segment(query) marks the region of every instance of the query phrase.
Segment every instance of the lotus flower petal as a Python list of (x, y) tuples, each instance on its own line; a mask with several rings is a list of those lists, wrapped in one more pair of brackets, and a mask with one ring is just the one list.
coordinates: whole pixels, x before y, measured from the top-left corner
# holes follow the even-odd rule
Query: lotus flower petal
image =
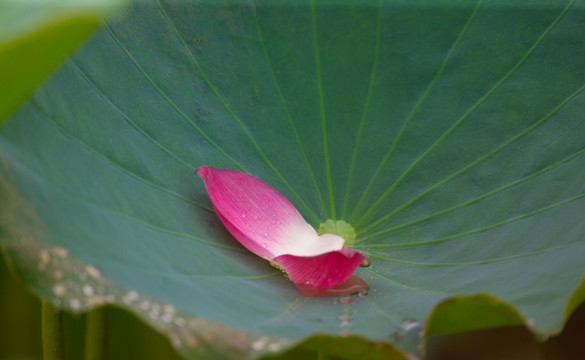
[(290, 279), (295, 283), (309, 285), (318, 288), (330, 288), (341, 284), (349, 278), (365, 257), (364, 255), (357, 251), (348, 248), (344, 248), (338, 251), (334, 251), (319, 255), (310, 257), (302, 257), (291, 255), (283, 255), (276, 257), (273, 261), (279, 264), (285, 271)]
[(343, 248), (344, 238), (334, 234), (318, 235), (312, 227), (306, 223), (302, 216), (288, 200), (269, 185), (254, 177), (238, 171), (202, 166), (195, 173), (203, 179), (211, 202), (219, 218), (228, 230), (242, 245), (255, 254), (279, 265), (288, 275), (293, 282), (321, 288), (329, 288), (339, 285), (351, 275), (364, 259), (364, 255), (354, 250)]

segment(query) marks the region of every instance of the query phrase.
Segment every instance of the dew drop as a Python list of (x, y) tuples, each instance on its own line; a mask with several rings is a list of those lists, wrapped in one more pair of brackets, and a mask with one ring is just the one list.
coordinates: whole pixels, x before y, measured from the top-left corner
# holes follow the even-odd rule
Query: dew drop
[(68, 253), (68, 250), (62, 247), (57, 246), (53, 248), (53, 254), (58, 257), (63, 258), (67, 257)]
[(101, 277), (101, 273), (100, 272), (97, 268), (92, 265), (89, 265), (85, 267), (86, 272), (93, 278), (97, 280), (98, 279)]
[(136, 291), (132, 290), (130, 290), (126, 295), (129, 301), (133, 301), (137, 299), (138, 299), (139, 295)]
[(168, 313), (166, 313), (161, 316), (161, 321), (163, 321), (165, 323), (170, 323), (172, 320), (172, 314)]
[(420, 326), (420, 323), (413, 319), (406, 319), (401, 322), (401, 326), (404, 331), (408, 332)]
[(242, 218), (246, 218), (246, 214), (242, 213), (241, 216)]
[(359, 293), (360, 290), (369, 290), (369, 286), (365, 280), (353, 274), (350, 278), (343, 283), (335, 287), (327, 289), (322, 289), (314, 287), (310, 285), (302, 284), (295, 284), (298, 290), (301, 294), (305, 296), (316, 297), (335, 297)]
[(262, 243), (261, 245), (265, 250), (267, 247), (267, 243)]
[(61, 283), (58, 283), (54, 285), (52, 291), (53, 289), (53, 294), (60, 297), (65, 295), (66, 291), (66, 287), (65, 285)]
[(259, 338), (253, 342), (251, 344), (252, 349), (256, 351), (260, 351), (264, 349), (266, 346), (268, 342), (268, 338), (266, 337), (261, 337)]
[(49, 263), (51, 259), (50, 256), (49, 252), (46, 250), (44, 249), (40, 251), (39, 255), (41, 263), (46, 265), (47, 264)]
[(144, 311), (147, 311), (149, 309), (150, 305), (145, 299), (144, 301), (143, 301), (139, 304), (139, 308)]
[(344, 295), (339, 298), (339, 301), (344, 304), (349, 304), (353, 302), (353, 301), (350, 295)]
[(78, 299), (74, 298), (69, 301), (69, 303), (70, 307), (74, 310), (78, 310), (81, 306), (81, 302)]
[(364, 256), (364, 257), (360, 264), (360, 267), (369, 267), (371, 264), (370, 260), (369, 259), (369, 258)]
[(122, 300), (125, 304), (129, 305), (130, 304), (134, 301), (139, 298), (139, 294), (135, 291), (134, 290), (130, 290), (123, 296)]
[(351, 320), (349, 316), (340, 316), (339, 318), (340, 322), (339, 327), (342, 328), (348, 327), (350, 323), (350, 319)]
[(282, 346), (280, 344), (276, 343), (271, 343), (273, 344), (268, 345), (268, 350), (273, 352), (277, 352), (277, 351), (281, 350)]
[(89, 297), (93, 295), (94, 294), (94, 290), (92, 286), (86, 284), (86, 285), (83, 286), (82, 291), (84, 294), (84, 295)]

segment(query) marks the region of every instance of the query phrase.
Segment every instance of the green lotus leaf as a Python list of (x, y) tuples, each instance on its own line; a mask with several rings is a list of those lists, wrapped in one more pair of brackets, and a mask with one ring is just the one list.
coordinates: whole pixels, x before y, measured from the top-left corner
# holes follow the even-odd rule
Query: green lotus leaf
[[(584, 300), (585, 213), (585, 57), (585, 3), (581, 1), (312, 1), (184, 2), (138, 1), (123, 17), (108, 22), (47, 81), (0, 129), (0, 244), (12, 269), (39, 295), (60, 307), (78, 312), (109, 303), (131, 310), (167, 336), (180, 352), (194, 358), (255, 358), (267, 354), (313, 353), (320, 345), (329, 356), (338, 356), (340, 336), (355, 355), (373, 348), (381, 358), (394, 351), (418, 355), (425, 328), (429, 335), (524, 323), (538, 336), (559, 333), (567, 317)], [(368, 295), (337, 298), (304, 298), (280, 272), (244, 249), (228, 234), (211, 208), (202, 181), (192, 174), (201, 165), (240, 170), (262, 179), (286, 196), (315, 228), (341, 219), (355, 230), (355, 248), (369, 255), (372, 266), (356, 271), (372, 287)]]

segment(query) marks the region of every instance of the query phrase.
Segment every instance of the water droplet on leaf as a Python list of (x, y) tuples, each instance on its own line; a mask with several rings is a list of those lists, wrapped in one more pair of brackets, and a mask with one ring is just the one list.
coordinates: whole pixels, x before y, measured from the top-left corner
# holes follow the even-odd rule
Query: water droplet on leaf
[(364, 257), (361, 263), (360, 262), (360, 267), (368, 267), (372, 264), (371, 263), (368, 257)]
[(72, 310), (77, 310), (81, 307), (81, 303), (78, 299), (74, 298), (70, 300), (69, 304)]
[(54, 285), (52, 291), (53, 289), (53, 294), (57, 296), (61, 296), (65, 295), (66, 291), (66, 287), (65, 285), (61, 283), (58, 283)]
[(340, 323), (340, 328), (343, 328), (349, 326), (349, 325), (351, 318), (348, 316), (341, 316), (339, 317)]
[(401, 322), (401, 326), (403, 330), (407, 332), (411, 331), (411, 330), (419, 327), (420, 325), (420, 323), (413, 319), (406, 319)]
[(84, 285), (82, 289), (83, 292), (85, 296), (92, 296), (94, 293), (94, 288), (89, 285)]
[(58, 257), (60, 258), (64, 258), (67, 257), (68, 253), (68, 250), (62, 247), (57, 246), (53, 248), (53, 254)]
[(353, 302), (350, 295), (345, 295), (341, 297), (340, 297), (339, 301), (342, 303), (347, 304), (349, 304)]

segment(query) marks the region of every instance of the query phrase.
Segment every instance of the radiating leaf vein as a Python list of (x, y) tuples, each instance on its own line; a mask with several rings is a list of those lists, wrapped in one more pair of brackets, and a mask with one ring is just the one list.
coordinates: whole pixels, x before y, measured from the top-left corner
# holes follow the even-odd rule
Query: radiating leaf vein
[(72, 65), (79, 75), (84, 79), (86, 83), (90, 85), (99, 96), (105, 101), (117, 112), (123, 117), (128, 124), (148, 140), (164, 152), (170, 157), (174, 159), (184, 165), (192, 171), (195, 170), (195, 167), (180, 158), (172, 152), (151, 136), (127, 115), (105, 95), (105, 94), (97, 85), (75, 62), (71, 57), (68, 62), (68, 63)]
[[(364, 202), (374, 185), (383, 169), (386, 165), (392, 156), (396, 147), (409, 124), (441, 77), (453, 54), (475, 18), (484, 0), (479, 0), (475, 8), (459, 33), (451, 47), (447, 53), (437, 72), (407, 117), (398, 133), (394, 139), (388, 151), (364, 190), (360, 198), (351, 215), (352, 220), (356, 217)], [(363, 220), (361, 218), (356, 225), (359, 226)]]
[(382, 18), (383, 0), (380, 0), (378, 5), (379, 7), (377, 17), (376, 44), (375, 44), (373, 64), (370, 76), (370, 81), (367, 92), (364, 108), (359, 124), (351, 159), (344, 197), (342, 211), (342, 219), (345, 219), (348, 205), (352, 179), (354, 172), (361, 140), (372, 97), (379, 62), (381, 30)]
[[(578, 200), (585, 197), (585, 192), (555, 203), (521, 215), (510, 218), (504, 221), (500, 222), (480, 228), (436, 239), (414, 242), (387, 244), (382, 244), (362, 245), (361, 248), (373, 249), (374, 248), (382, 248), (401, 247), (416, 246), (440, 243), (478, 233), (489, 231), (508, 224), (526, 219), (557, 208)], [(356, 248), (361, 247), (358, 244)]]
[(384, 201), (413, 170), (426, 156), (440, 144), (460, 125), (503, 84), (518, 70), (542, 43), (552, 30), (560, 21), (568, 11), (574, 2), (574, 0), (572, 0), (545, 30), (528, 50), (510, 70), (498, 81), (445, 132), (412, 163), (406, 171), (402, 173), (400, 177), (385, 191), (357, 222), (357, 226), (361, 225)]
[(330, 210), (329, 217), (334, 220), (336, 219), (335, 197), (333, 189), (331, 166), (329, 151), (327, 130), (326, 117), (321, 71), (320, 54), (318, 41), (317, 28), (316, 12), (314, 0), (310, 0), (311, 9), (312, 29), (316, 72), (320, 113), (323, 146), (326, 175), (328, 189)]
[(205, 140), (238, 168), (243, 171), (247, 170), (237, 161), (231, 156), (203, 131), (179, 108), (148, 74), (126, 48), (108, 25), (104, 24), (105, 29), (107, 30), (112, 38), (124, 52), (134, 65), (161, 96), (171, 107), (195, 129)]
[[(361, 236), (372, 229), (387, 221), (422, 198), (436, 188), (461, 175), (470, 169), (508, 147), (540, 126), (557, 113), (585, 90), (585, 85), (583, 85), (560, 103), (551, 112), (541, 119), (489, 152), (431, 186), (413, 198), (397, 208), (361, 230), (357, 236)], [(568, 161), (581, 154), (582, 150), (571, 155), (566, 158), (551, 165), (535, 173), (518, 180), (454, 207), (437, 212), (437, 214), (442, 214), (456, 209), (462, 206), (474, 203), (485, 198), (515, 185), (552, 170), (558, 166)], [(388, 229), (371, 235), (373, 237), (390, 231)], [(417, 223), (429, 217), (425, 217), (424, 219), (418, 219), (412, 223)]]
[(246, 249), (221, 244), (217, 242), (202, 239), (189, 234), (171, 230), (151, 223), (147, 221), (134, 217), (130, 215), (110, 208), (92, 201), (76, 194), (75, 195), (71, 194), (54, 182), (49, 180), (48, 177), (39, 175), (35, 169), (31, 168), (28, 164), (20, 160), (17, 156), (13, 154), (12, 159), (14, 159), (20, 168), (35, 178), (49, 185), (69, 199), (74, 202), (83, 204), (90, 207), (98, 209), (101, 211), (109, 213), (147, 227), (158, 232), (177, 237), (185, 238), (202, 244), (234, 251), (247, 253)]
[(316, 178), (305, 151), (298, 132), (289, 111), (287, 104), (277, 80), (271, 61), (266, 48), (265, 41), (262, 34), (261, 28), (258, 21), (255, 5), (253, 0), (251, 2), (255, 25), (262, 48), (263, 55), (271, 77), (272, 81), (281, 103), (286, 117), (296, 142), (301, 156), (307, 168), (307, 170), (313, 186), (318, 197), (319, 202), (321, 205), (321, 210), (324, 215), (326, 209), (322, 194), (316, 180)]
[(488, 264), (507, 261), (521, 258), (525, 258), (540, 255), (559, 250), (561, 250), (573, 247), (585, 245), (585, 242), (574, 242), (558, 246), (554, 246), (547, 248), (530, 252), (505, 256), (501, 257), (487, 259), (474, 261), (464, 262), (440, 263), (432, 263), (418, 262), (402, 259), (393, 258), (379, 254), (373, 254), (369, 256), (372, 258), (379, 259), (385, 261), (404, 264), (421, 266), (442, 267), (453, 267)]
[(200, 204), (190, 199), (183, 195), (161, 186), (154, 183), (141, 176), (118, 163), (111, 158), (106, 156), (97, 149), (92, 147), (86, 142), (80, 138), (74, 135), (60, 124), (54, 120), (41, 110), (41, 107), (32, 100), (30, 102), (33, 110), (47, 121), (47, 123), (55, 127), (58, 131), (71, 140), (76, 142), (82, 146), (93, 155), (99, 158), (104, 162), (118, 170), (122, 171), (129, 176), (146, 185), (175, 197), (185, 202), (196, 206), (202, 209), (211, 212), (215, 212), (209, 206)]
[(266, 165), (277, 177), (296, 199), (299, 203), (315, 221), (319, 221), (319, 219), (313, 211), (302, 198), (297, 191), (293, 188), (272, 163), (251, 134), (240, 118), (236, 115), (227, 102), (219, 92), (208, 77), (203, 69), (195, 58), (185, 41), (159, 0), (155, 0), (155, 2), (163, 16), (181, 44), (184, 48), (189, 57), (194, 68), (223, 106), (226, 112), (230, 115), (246, 136), (259, 155), (262, 160)]

